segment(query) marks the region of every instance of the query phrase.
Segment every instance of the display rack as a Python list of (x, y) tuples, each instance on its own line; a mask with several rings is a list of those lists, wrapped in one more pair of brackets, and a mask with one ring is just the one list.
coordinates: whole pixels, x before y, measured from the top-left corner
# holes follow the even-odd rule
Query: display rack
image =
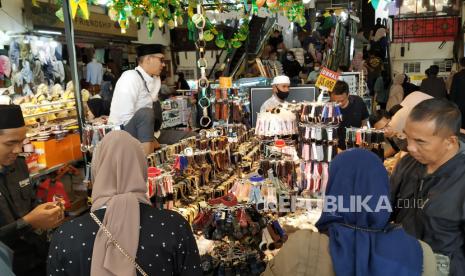
[[(51, 114), (60, 113), (66, 111), (76, 110), (76, 108), (75, 107), (71, 107), (69, 108), (62, 109), (58, 110), (55, 110), (44, 112), (34, 114), (26, 115), (23, 117), (26, 119), (31, 118), (40, 117)], [(58, 119), (60, 119), (59, 117)]]
[(24, 105), (20, 107), (23, 108), (38, 108), (47, 106), (60, 105), (61, 105), (69, 103), (73, 103), (76, 101), (73, 99), (69, 99), (71, 100), (57, 101), (43, 104), (31, 105)]

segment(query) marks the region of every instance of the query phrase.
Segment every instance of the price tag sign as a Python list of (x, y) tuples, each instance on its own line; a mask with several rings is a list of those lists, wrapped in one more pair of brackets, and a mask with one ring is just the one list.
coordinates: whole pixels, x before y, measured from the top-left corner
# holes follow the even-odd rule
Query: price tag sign
[(315, 86), (321, 89), (322, 89), (326, 90), (330, 92), (333, 90), (336, 83), (338, 79), (340, 74), (324, 67), (323, 67), (317, 79)]
[(232, 77), (220, 77), (219, 80), (219, 87), (222, 88), (232, 88)]

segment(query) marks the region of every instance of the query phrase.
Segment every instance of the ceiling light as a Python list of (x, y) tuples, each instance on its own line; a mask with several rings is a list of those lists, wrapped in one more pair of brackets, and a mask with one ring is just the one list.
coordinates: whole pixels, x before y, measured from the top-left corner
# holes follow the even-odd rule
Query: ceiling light
[(36, 32), (43, 34), (59, 35), (62, 35), (62, 32), (56, 31), (43, 30), (39, 30)]

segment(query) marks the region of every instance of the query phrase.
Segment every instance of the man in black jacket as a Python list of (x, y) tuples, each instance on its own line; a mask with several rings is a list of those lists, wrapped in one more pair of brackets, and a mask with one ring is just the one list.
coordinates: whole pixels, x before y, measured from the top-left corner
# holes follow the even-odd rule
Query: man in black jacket
[(462, 116), (462, 128), (465, 128), (465, 118), (463, 118), (463, 117), (465, 113), (465, 57), (460, 59), (460, 63), (462, 70), (454, 75), (453, 78), (450, 93), (450, 99), (456, 104), (457, 104), (461, 112)]
[(450, 270), (450, 275), (465, 275), (465, 255), (464, 251), (465, 227), (465, 144), (459, 141), (458, 135), (460, 131), (461, 119), (460, 113), (456, 105), (443, 99), (429, 99), (418, 104), (410, 113), (404, 129), (407, 138), (409, 154), (399, 162), (391, 178), (391, 186), (394, 211), (393, 220), (397, 223), (401, 223), (406, 231), (421, 240), (427, 242), (443, 265), (442, 269)]
[(38, 234), (38, 230), (50, 229), (58, 226), (63, 221), (63, 210), (54, 203), (47, 203), (36, 206), (33, 189), (29, 179), (28, 169), (24, 159), (17, 156), (22, 150), (23, 141), (26, 137), (26, 128), (20, 107), (15, 105), (0, 105), (0, 230), (0, 240), (10, 247), (14, 251), (13, 270), (17, 276), (26, 275), (40, 276), (45, 275), (45, 264), (48, 245), (43, 235)]

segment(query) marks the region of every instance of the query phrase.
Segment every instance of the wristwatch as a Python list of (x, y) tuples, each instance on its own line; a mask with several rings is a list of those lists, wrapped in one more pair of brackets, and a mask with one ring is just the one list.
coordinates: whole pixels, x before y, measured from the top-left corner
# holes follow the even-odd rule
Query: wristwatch
[(22, 230), (27, 231), (32, 229), (32, 225), (31, 225), (24, 220), (24, 219), (21, 218), (17, 220), (16, 221), (17, 230)]

